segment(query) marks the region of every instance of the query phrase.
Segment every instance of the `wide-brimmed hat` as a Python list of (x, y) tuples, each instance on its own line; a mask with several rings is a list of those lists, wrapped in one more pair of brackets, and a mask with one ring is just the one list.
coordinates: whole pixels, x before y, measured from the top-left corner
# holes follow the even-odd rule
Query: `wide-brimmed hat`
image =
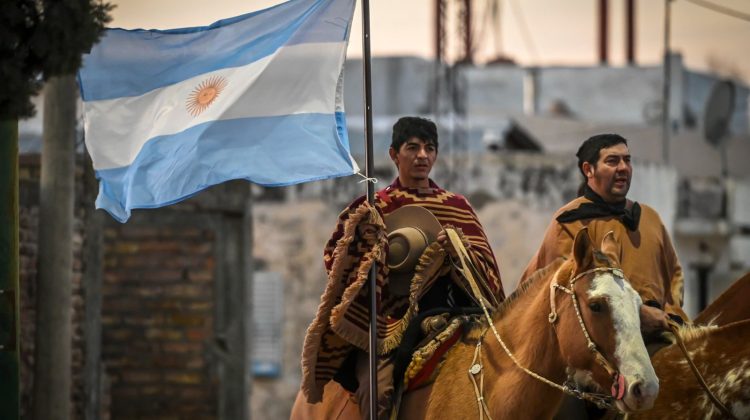
[(389, 268), (389, 284), (392, 292), (399, 295), (405, 295), (409, 293), (410, 281), (420, 257), (428, 245), (436, 241), (438, 235), (443, 229), (442, 225), (430, 211), (418, 205), (406, 205), (385, 216), (385, 223), (388, 236), (389, 249), (387, 259), (387, 264)]

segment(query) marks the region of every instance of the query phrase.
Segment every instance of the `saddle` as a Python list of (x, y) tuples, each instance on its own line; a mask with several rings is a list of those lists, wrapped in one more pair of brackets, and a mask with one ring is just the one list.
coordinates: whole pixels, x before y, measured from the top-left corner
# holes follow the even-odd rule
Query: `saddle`
[(460, 339), (470, 323), (477, 322), (482, 309), (471, 307), (460, 308), (436, 308), (422, 313), (413, 320), (405, 332), (401, 343), (396, 352), (394, 362), (394, 383), (397, 394), (410, 391), (428, 384), (432, 382), (438, 373), (442, 358), (455, 343)]

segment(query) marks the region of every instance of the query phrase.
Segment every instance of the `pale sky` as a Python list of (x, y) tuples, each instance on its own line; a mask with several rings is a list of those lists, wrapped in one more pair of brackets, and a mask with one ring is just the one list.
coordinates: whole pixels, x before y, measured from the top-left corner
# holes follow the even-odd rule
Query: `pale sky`
[[(595, 65), (597, 60), (596, 18), (598, 0), (500, 0), (500, 27), (500, 32), (489, 26), (478, 44), (477, 58), (480, 62), (500, 51), (522, 65)], [(714, 12), (683, 0), (674, 0), (672, 8), (672, 47), (682, 53), (688, 68), (705, 71), (711, 67), (711, 61), (742, 74), (746, 82), (750, 82), (750, 22)], [(111, 27), (159, 29), (207, 25), (217, 20), (261, 9), (281, 2), (277, 0), (112, 0), (118, 6), (113, 12)], [(374, 56), (393, 55), (413, 55), (430, 58), (433, 54), (434, 0), (371, 0), (371, 49)], [(645, 65), (658, 63), (662, 54), (664, 5), (663, 0), (636, 0), (636, 62)], [(610, 25), (609, 56), (611, 65), (622, 65), (624, 61), (624, 0), (610, 0)], [(348, 52), (350, 58), (361, 57), (361, 13), (358, 0)], [(750, 0), (709, 0), (715, 3), (750, 15)], [(475, 34), (479, 35), (482, 17), (490, 14), (482, 9), (493, 0), (474, 0)], [(523, 41), (519, 15), (523, 16), (531, 39)], [(449, 0), (449, 4), (456, 4), (458, 0)]]

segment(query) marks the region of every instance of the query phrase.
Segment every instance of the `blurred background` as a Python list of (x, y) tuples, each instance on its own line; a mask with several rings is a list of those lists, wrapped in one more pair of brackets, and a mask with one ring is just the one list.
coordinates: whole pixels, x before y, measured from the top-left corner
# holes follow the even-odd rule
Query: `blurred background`
[[(539, 245), (553, 212), (574, 197), (581, 176), (575, 166), (577, 146), (592, 134), (611, 132), (627, 137), (635, 168), (629, 197), (656, 208), (671, 234), (685, 274), (685, 309), (692, 317), (750, 268), (750, 114), (748, 107), (750, 67), (750, 4), (742, 0), (640, 0), (377, 0), (371, 5), (373, 111), (377, 189), (388, 185), (397, 174), (387, 155), (392, 125), (401, 115), (418, 115), (434, 119), (440, 128), (440, 155), (432, 175), (438, 185), (466, 196), (479, 214), (497, 258), (506, 293), (513, 292), (521, 272)], [(76, 196), (73, 365), (75, 419), (94, 412), (103, 418), (236, 418), (239, 411), (259, 419), (287, 418), (299, 386), (301, 345), (326, 283), (321, 253), (341, 209), (366, 190), (357, 176), (280, 188), (263, 188), (236, 181), (216, 186), (181, 204), (160, 209), (135, 211), (127, 225), (92, 213), (97, 188), (84, 157), (81, 133)], [(20, 163), (23, 405), (29, 407), (32, 380), (39, 173), (44, 97), (37, 97), (37, 117), (20, 122)], [(120, 0), (112, 13), (111, 27), (162, 29), (200, 25), (272, 5), (275, 1)], [(345, 69), (345, 102), (351, 152), (364, 168), (361, 20), (357, 9)], [(84, 375), (100, 378), (94, 394), (84, 392)], [(84, 364), (85, 350), (98, 353), (97, 365)]]

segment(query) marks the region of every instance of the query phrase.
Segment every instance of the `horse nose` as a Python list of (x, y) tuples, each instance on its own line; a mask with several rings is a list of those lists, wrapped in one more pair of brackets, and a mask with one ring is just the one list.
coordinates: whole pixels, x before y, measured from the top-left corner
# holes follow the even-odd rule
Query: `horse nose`
[(653, 405), (658, 394), (659, 387), (657, 382), (650, 382), (639, 379), (629, 385), (625, 400), (627, 406), (637, 411), (650, 409)]

